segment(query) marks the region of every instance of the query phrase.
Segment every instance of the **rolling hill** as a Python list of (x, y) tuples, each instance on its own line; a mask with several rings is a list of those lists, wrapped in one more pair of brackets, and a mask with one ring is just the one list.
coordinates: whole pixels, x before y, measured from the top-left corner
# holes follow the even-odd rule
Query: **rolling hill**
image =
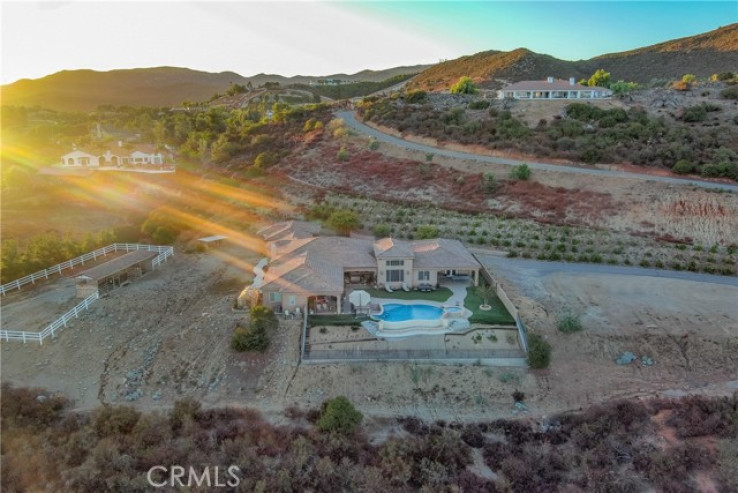
[(250, 77), (245, 77), (233, 72), (211, 73), (184, 68), (170, 67), (143, 68), (106, 71), (81, 70), (63, 71), (38, 79), (24, 79), (2, 86), (2, 102), (7, 105), (26, 106), (39, 106), (55, 110), (74, 111), (91, 111), (103, 104), (142, 106), (167, 106), (180, 104), (184, 101), (205, 101), (216, 93), (226, 91), (231, 84), (246, 85), (249, 81), (255, 87), (267, 82), (277, 82), (283, 85), (298, 83), (304, 84), (317, 79), (338, 79), (346, 81), (378, 82), (400, 74), (420, 72), (430, 66), (418, 65), (389, 68), (385, 70), (365, 70), (355, 74), (337, 74), (317, 77), (309, 76), (284, 77), (279, 75), (261, 74)]
[(408, 85), (413, 88), (428, 90), (441, 90), (446, 89), (464, 75), (470, 76), (483, 87), (496, 88), (502, 86), (502, 81), (539, 80), (551, 75), (560, 78), (574, 77), (578, 79), (590, 76), (595, 70), (602, 68), (611, 73), (613, 78), (644, 83), (656, 78), (674, 79), (691, 72), (699, 77), (706, 77), (715, 72), (738, 70), (738, 24), (733, 24), (706, 33), (674, 40), (625, 52), (606, 54), (587, 60), (567, 61), (521, 48), (509, 52), (487, 51), (438, 64), (421, 73)]

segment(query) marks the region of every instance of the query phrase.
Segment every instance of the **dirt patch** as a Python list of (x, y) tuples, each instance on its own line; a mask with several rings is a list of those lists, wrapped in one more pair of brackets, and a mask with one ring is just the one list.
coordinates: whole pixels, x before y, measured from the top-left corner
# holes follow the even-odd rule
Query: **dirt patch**
[[(277, 361), (284, 350), (278, 336), (268, 354), (253, 356), (236, 355), (229, 349), (230, 337), (234, 327), (244, 319), (245, 314), (232, 311), (233, 301), (244, 285), (239, 281), (250, 275), (245, 266), (257, 261), (259, 256), (245, 249), (233, 246), (203, 254), (187, 255), (179, 253), (159, 269), (146, 274), (134, 283), (111, 292), (91, 306), (89, 311), (60, 332), (56, 340), (43, 344), (4, 343), (2, 350), (2, 378), (18, 385), (37, 386), (63, 391), (83, 409), (103, 402), (122, 403), (135, 402), (145, 407), (166, 405), (183, 396), (192, 395), (207, 403), (255, 398), (260, 389), (259, 380), (266, 366)], [(240, 260), (238, 265), (227, 262), (231, 255)]]
[[(537, 373), (539, 387), (533, 399), (540, 406), (559, 408), (579, 408), (604, 399), (618, 396), (655, 395), (666, 390), (680, 388), (687, 392), (714, 386), (722, 386), (724, 392), (730, 392), (730, 386), (738, 377), (738, 356), (735, 335), (738, 331), (738, 313), (734, 302), (738, 297), (738, 287), (734, 286), (656, 277), (535, 271), (500, 267), (505, 262), (496, 262), (492, 267), (530, 330), (541, 335), (553, 345), (552, 362), (548, 370)], [(580, 315), (584, 330), (574, 334), (563, 334), (555, 329), (557, 317), (566, 311)], [(632, 351), (639, 358), (629, 365), (619, 366), (614, 361), (625, 351)], [(651, 366), (642, 363), (644, 355), (656, 363)]]

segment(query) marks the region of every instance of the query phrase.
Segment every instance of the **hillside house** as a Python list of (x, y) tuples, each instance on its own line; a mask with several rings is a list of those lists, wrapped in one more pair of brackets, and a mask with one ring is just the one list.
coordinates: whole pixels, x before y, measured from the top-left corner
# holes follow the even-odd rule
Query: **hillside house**
[[(257, 288), (261, 302), (279, 312), (286, 310), (293, 311), (298, 307), (319, 312), (341, 313), (341, 301), (350, 285), (374, 285), (393, 289), (414, 288), (424, 285), (434, 286), (447, 279), (466, 279), (478, 285), (480, 265), (467, 249), (457, 240), (439, 238), (428, 240), (406, 241), (389, 238), (380, 239), (324, 236), (313, 236), (313, 230), (303, 225), (310, 223), (289, 222), (276, 225), (258, 232), (268, 241), (269, 263), (262, 282)], [(275, 230), (281, 233), (275, 236)]]
[(120, 141), (118, 147), (110, 148), (102, 148), (83, 150), (75, 150), (62, 156), (61, 159), (61, 165), (65, 167), (115, 167), (119, 168), (126, 167), (156, 167), (163, 166), (166, 162), (166, 156), (153, 145), (141, 144), (136, 145), (132, 151), (123, 147)]
[(498, 99), (518, 99), (522, 100), (535, 99), (605, 99), (612, 97), (612, 91), (606, 88), (585, 86), (577, 83), (573, 77), (568, 80), (557, 80), (552, 77), (548, 77), (547, 80), (539, 81), (521, 81), (510, 85), (498, 91)]

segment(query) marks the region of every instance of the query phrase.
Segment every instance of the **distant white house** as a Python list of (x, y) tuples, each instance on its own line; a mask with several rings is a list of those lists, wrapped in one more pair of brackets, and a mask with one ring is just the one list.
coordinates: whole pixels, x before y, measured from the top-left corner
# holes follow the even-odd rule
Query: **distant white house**
[(547, 80), (537, 81), (521, 81), (510, 85), (498, 91), (498, 99), (605, 99), (612, 97), (612, 91), (606, 88), (585, 86), (578, 83), (572, 77), (568, 81), (555, 79), (549, 76)]
[(96, 152), (89, 152), (82, 150), (75, 150), (62, 156), (61, 159), (61, 165), (65, 167), (108, 167), (127, 168), (156, 167), (164, 165), (166, 161), (164, 154), (151, 145), (141, 144), (137, 145), (132, 151), (127, 149), (123, 148), (121, 142), (117, 148), (96, 149)]

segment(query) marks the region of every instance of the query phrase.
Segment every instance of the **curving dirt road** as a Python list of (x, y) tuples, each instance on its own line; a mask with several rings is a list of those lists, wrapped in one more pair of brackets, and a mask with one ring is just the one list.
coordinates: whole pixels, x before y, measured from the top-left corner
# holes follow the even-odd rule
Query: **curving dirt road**
[(424, 152), (429, 152), (446, 157), (513, 166), (525, 163), (532, 169), (546, 171), (596, 175), (645, 181), (654, 181), (672, 184), (693, 186), (712, 189), (717, 189), (734, 192), (738, 192), (738, 185), (689, 179), (685, 179), (650, 175), (646, 174), (562, 165), (557, 165), (528, 161), (520, 161), (516, 160), (449, 150), (409, 141), (384, 133), (360, 122), (356, 119), (353, 112), (349, 111), (336, 112), (336, 116), (343, 119), (350, 127), (377, 140), (408, 149)]

